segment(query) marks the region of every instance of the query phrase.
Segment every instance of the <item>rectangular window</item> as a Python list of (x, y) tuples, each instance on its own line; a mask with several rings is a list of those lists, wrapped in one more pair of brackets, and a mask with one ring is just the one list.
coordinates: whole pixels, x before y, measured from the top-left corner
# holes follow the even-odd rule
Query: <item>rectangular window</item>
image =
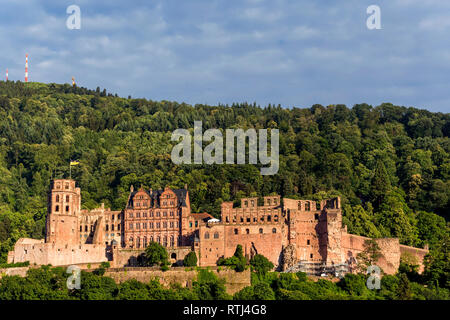
[(130, 223), (129, 226), (130, 229), (133, 229), (133, 223)]

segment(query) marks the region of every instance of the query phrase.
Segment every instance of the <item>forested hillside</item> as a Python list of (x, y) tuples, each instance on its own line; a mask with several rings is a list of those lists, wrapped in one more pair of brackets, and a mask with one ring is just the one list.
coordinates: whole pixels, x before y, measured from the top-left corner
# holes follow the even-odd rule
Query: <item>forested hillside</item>
[[(448, 237), (448, 220), (450, 192), (450, 115), (397, 106), (388, 103), (375, 107), (360, 103), (350, 108), (340, 105), (288, 109), (273, 105), (265, 107), (245, 103), (228, 106), (189, 105), (176, 102), (121, 98), (101, 90), (88, 90), (67, 85), (12, 82), (0, 82), (0, 262), (5, 261), (7, 252), (20, 236), (43, 237), (48, 188), (51, 177), (67, 177), (69, 173), (69, 160), (78, 159), (81, 165), (72, 167), (72, 178), (76, 179), (82, 190), (83, 208), (93, 208), (104, 202), (107, 207), (122, 209), (127, 199), (130, 185), (156, 188), (189, 186), (193, 212), (208, 212), (218, 216), (221, 201), (237, 200), (246, 195), (262, 196), (275, 193), (288, 197), (320, 199), (340, 194), (344, 208), (344, 221), (351, 233), (375, 237), (398, 236), (403, 244), (419, 246), (429, 243), (431, 248), (437, 248), (444, 237)], [(203, 120), (203, 128), (278, 128), (280, 132), (280, 170), (276, 176), (261, 176), (257, 165), (174, 165), (170, 159), (170, 153), (175, 142), (170, 141), (172, 131), (178, 128), (193, 128), (194, 120)]]

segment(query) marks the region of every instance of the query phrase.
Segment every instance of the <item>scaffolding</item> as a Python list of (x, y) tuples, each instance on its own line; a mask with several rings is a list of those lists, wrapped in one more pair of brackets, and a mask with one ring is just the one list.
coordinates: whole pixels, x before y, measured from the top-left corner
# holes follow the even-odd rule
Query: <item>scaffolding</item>
[(327, 264), (321, 262), (317, 263), (305, 261), (299, 261), (297, 264), (287, 269), (284, 273), (290, 273), (303, 272), (308, 275), (321, 276), (326, 276), (330, 275), (333, 277), (337, 277), (342, 278), (345, 274), (350, 272), (350, 269), (347, 263), (327, 265)]

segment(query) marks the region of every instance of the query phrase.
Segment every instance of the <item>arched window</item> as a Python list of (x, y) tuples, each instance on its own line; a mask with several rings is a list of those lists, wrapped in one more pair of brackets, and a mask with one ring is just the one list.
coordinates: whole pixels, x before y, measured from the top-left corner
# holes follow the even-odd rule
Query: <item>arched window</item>
[(271, 220), (271, 215), (268, 215), (267, 217), (267, 221), (270, 222)]
[(259, 230), (260, 235), (261, 234), (263, 234), (263, 229), (261, 227)]
[(234, 234), (238, 235), (236, 234), (238, 234), (238, 229), (236, 227), (234, 230)]
[(59, 210), (59, 205), (56, 205), (55, 210), (57, 213)]
[(171, 259), (175, 259), (176, 260), (177, 259), (176, 254), (177, 253), (172, 253), (171, 255)]
[(68, 195), (66, 195), (66, 202), (69, 202), (70, 196)]
[(109, 225), (106, 225), (106, 231), (109, 231)]
[(219, 239), (219, 234), (220, 233), (216, 232), (214, 234), (214, 239)]
[(167, 243), (168, 239), (167, 241), (167, 236), (164, 236), (164, 244), (162, 244), (166, 247), (167, 247)]
[(250, 230), (248, 229), (246, 229), (246, 234), (250, 234)]
[(174, 241), (174, 237), (173, 234), (170, 238), (170, 246), (173, 247), (174, 247), (174, 243), (175, 245)]
[(60, 199), (58, 194), (57, 196), (56, 194), (56, 202), (59, 202), (59, 198)]
[(209, 232), (206, 232), (204, 236), (205, 239), (209, 239)]
[(298, 204), (298, 210), (301, 211), (301, 201), (299, 201)]
[(85, 232), (88, 232), (88, 227), (89, 226), (85, 225)]
[(157, 243), (161, 244), (161, 240), (159, 235), (157, 238)]
[(143, 242), (144, 240), (143, 245), (145, 249), (147, 246), (147, 238), (148, 237), (144, 236), (144, 238)]
[(273, 228), (272, 231), (272, 233), (275, 233), (273, 234), (277, 233), (277, 229), (275, 228)]
[(278, 222), (278, 215), (275, 215), (274, 217), (274, 221), (277, 222)]
[(134, 243), (133, 241), (134, 241), (133, 237), (130, 237), (129, 240), (129, 246), (132, 247), (133, 247)]
[(310, 202), (306, 202), (305, 205), (305, 211), (310, 211), (311, 210), (311, 206)]
[(140, 243), (141, 245), (140, 238), (140, 237), (137, 237), (137, 248), (140, 248)]

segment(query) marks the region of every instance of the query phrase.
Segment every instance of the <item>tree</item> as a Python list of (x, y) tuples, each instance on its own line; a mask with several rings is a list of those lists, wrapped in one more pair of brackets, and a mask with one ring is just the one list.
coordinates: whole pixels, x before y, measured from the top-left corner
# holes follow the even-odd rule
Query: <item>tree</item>
[(358, 263), (357, 267), (361, 273), (365, 273), (367, 272), (367, 268), (372, 265), (375, 265), (378, 260), (382, 255), (381, 250), (378, 244), (374, 239), (369, 239), (371, 240), (365, 240), (364, 245), (364, 249), (362, 252), (358, 253), (356, 259)]
[(195, 252), (193, 251), (192, 251), (188, 253), (183, 260), (183, 265), (187, 267), (192, 267), (197, 266), (197, 257)]
[(159, 265), (162, 267), (164, 266), (168, 266), (170, 264), (168, 260), (168, 253), (165, 247), (156, 242), (151, 242), (148, 246), (145, 251), (146, 264), (150, 266)]
[(275, 296), (274, 292), (268, 284), (264, 282), (260, 282), (253, 287), (253, 300), (275, 300)]
[(373, 202), (379, 205), (384, 197), (390, 189), (391, 185), (389, 177), (387, 173), (386, 168), (382, 160), (378, 159), (376, 163), (375, 171), (371, 183), (371, 195)]
[(450, 238), (448, 232), (443, 239), (425, 256), (424, 261), (424, 276), (427, 281), (430, 285), (439, 286), (443, 288), (450, 288), (450, 282), (449, 278), (450, 272), (450, 257), (449, 244)]
[(399, 279), (397, 291), (397, 298), (400, 300), (411, 300), (412, 298), (412, 294), (411, 289), (410, 282), (407, 276), (407, 275), (403, 273), (399, 275)]
[(198, 273), (197, 281), (193, 281), (193, 289), (196, 294), (200, 300), (221, 300), (228, 299), (231, 297), (226, 293), (225, 284), (224, 286), (225, 281), (224, 279), (220, 279), (213, 273), (205, 269), (201, 269)]
[(269, 261), (266, 257), (260, 254), (256, 254), (250, 261), (250, 265), (251, 265), (253, 270), (261, 277), (261, 276), (265, 276), (267, 272), (273, 269), (274, 267), (273, 263)]
[(244, 271), (247, 267), (247, 260), (243, 254), (243, 250), (241, 245), (237, 245), (235, 252), (233, 256), (225, 259), (223, 258), (219, 258), (217, 262), (217, 265), (223, 265), (232, 267), (235, 271), (240, 272)]

